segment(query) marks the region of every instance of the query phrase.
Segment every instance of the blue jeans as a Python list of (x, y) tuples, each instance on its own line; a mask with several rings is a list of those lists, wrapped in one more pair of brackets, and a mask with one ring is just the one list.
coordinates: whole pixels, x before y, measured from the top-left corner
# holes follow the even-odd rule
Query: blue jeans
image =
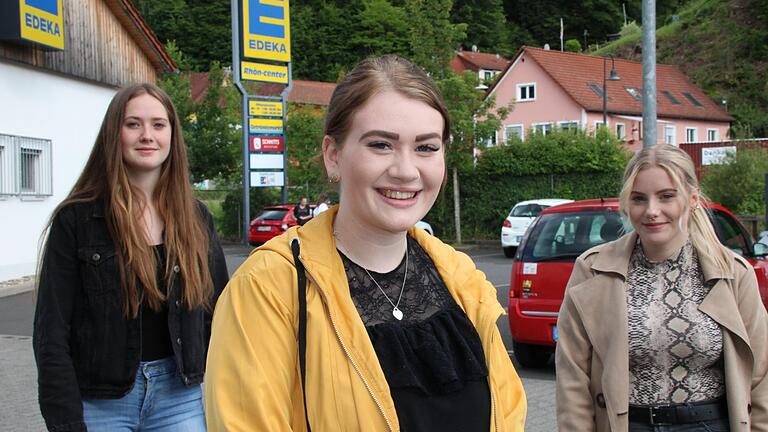
[(650, 425), (643, 423), (630, 421), (628, 430), (631, 432), (729, 432), (730, 430), (728, 418), (691, 423), (668, 425)]
[(200, 385), (186, 387), (177, 375), (177, 367), (172, 357), (153, 361), (140, 363), (135, 382), (130, 393), (119, 399), (83, 399), (84, 420), (89, 431), (110, 431), (127, 432), (150, 431), (191, 432), (206, 431), (202, 400), (202, 390)]

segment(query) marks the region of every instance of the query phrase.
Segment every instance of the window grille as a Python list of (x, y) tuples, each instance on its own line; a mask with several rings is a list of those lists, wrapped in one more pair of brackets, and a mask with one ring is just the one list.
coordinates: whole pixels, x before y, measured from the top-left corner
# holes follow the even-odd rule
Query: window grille
[(0, 195), (41, 196), (52, 196), (52, 169), (51, 140), (15, 136), (0, 134)]

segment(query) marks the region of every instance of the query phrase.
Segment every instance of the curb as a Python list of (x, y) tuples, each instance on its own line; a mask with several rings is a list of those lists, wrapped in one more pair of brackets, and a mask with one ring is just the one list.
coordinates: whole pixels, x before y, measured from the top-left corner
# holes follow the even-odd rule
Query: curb
[(0, 298), (2, 298), (24, 293), (34, 290), (35, 285), (34, 278), (22, 281), (18, 283), (14, 283), (14, 281), (7, 281), (11, 283), (5, 283), (0, 286)]

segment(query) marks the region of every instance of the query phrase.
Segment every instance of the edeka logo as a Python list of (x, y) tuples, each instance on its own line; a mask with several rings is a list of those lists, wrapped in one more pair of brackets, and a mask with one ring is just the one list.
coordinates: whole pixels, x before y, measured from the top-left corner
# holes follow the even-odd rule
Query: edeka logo
[(36, 16), (29, 13), (25, 13), (25, 25), (29, 28), (47, 33), (54, 36), (60, 36), (61, 34), (59, 24), (41, 17)]
[(241, 29), (243, 33), (243, 58), (248, 59), (262, 59), (283, 62), (290, 62), (290, 17), (288, 0), (242, 0), (244, 21)]
[(58, 16), (58, 0), (25, 0), (26, 5), (49, 13), (53, 15)]
[[(250, 2), (249, 17), (249, 30), (251, 34), (278, 38), (282, 39), (285, 38), (285, 30), (284, 25), (269, 21), (285, 21), (284, 8), (281, 6), (276, 6), (262, 3), (259, 0)], [(283, 53), (285, 49), (283, 45)]]
[(64, 49), (64, 44), (65, 28), (64, 19), (63, 0), (19, 0), (20, 38), (44, 46), (56, 49)]

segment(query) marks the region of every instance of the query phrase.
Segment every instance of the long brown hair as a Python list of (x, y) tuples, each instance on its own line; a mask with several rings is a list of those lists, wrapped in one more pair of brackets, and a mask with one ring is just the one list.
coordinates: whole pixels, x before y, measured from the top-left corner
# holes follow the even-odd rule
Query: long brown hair
[(691, 209), (689, 197), (693, 194), (697, 194), (700, 202), (706, 201), (706, 197), (702, 194), (695, 172), (695, 168), (690, 156), (678, 147), (667, 144), (659, 144), (643, 149), (634, 155), (625, 169), (622, 189), (620, 193), (620, 211), (627, 217), (631, 191), (638, 173), (642, 170), (653, 167), (660, 167), (668, 174), (673, 183), (680, 192), (680, 198), (689, 214), (687, 225), (689, 234), (692, 244), (700, 254), (712, 257), (718, 267), (723, 271), (728, 271), (730, 267), (731, 254), (719, 241), (712, 224), (707, 214), (709, 210), (700, 205), (698, 209)]
[(209, 238), (203, 217), (191, 190), (187, 154), (177, 112), (169, 96), (154, 84), (143, 83), (122, 88), (113, 98), (107, 110), (93, 148), (83, 171), (68, 195), (54, 211), (46, 230), (57, 213), (66, 205), (91, 201), (104, 206), (107, 225), (115, 244), (123, 295), (123, 311), (126, 318), (136, 317), (142, 300), (154, 309), (159, 309), (167, 297), (159, 289), (157, 281), (157, 258), (145, 231), (142, 217), (146, 204), (144, 194), (130, 183), (121, 150), (120, 135), (127, 103), (137, 96), (147, 94), (157, 99), (166, 109), (172, 132), (169, 155), (162, 165), (159, 179), (151, 199), (165, 225), (164, 240), (167, 256), (164, 272), (168, 293), (177, 288), (173, 284), (176, 264), (183, 282), (181, 297), (189, 310), (199, 306), (208, 307), (213, 288), (208, 262)]

